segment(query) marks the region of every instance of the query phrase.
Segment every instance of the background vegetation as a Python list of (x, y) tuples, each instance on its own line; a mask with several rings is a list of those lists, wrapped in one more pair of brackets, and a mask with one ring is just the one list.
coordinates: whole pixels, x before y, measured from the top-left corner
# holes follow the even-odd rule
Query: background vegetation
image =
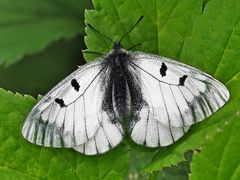
[[(202, 0), (113, 0), (96, 0), (92, 2), (85, 0), (24, 0), (20, 1), (12, 0), (0, 0), (0, 88), (0, 141), (0, 179), (125, 179), (190, 179), (195, 180), (204, 179), (238, 179), (240, 175), (240, 132), (240, 72), (240, 2), (236, 0)], [(136, 50), (158, 54), (175, 59), (198, 68), (212, 75), (224, 83), (229, 88), (231, 95), (230, 101), (222, 109), (206, 120), (193, 126), (189, 132), (178, 142), (166, 148), (150, 149), (135, 145), (127, 136), (120, 146), (103, 155), (89, 157), (80, 154), (70, 149), (60, 149), (39, 147), (31, 144), (21, 137), (21, 126), (27, 115), (36, 102), (37, 94), (44, 94), (59, 81), (85, 62), (82, 56), (81, 49), (87, 48), (94, 51), (107, 52), (111, 49), (112, 44), (86, 28), (86, 35), (84, 41), (85, 29), (84, 21), (93, 25), (103, 33), (117, 40), (143, 14), (144, 19), (122, 43), (126, 48), (138, 43), (143, 43)], [(86, 55), (86, 61), (94, 60), (95, 56)]]

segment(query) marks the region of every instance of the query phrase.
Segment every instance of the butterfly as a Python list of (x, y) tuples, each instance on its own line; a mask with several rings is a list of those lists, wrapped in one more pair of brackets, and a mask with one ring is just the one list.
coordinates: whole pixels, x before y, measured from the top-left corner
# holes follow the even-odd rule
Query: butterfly
[(114, 45), (111, 51), (92, 62), (80, 67), (57, 85), (38, 102), (27, 117), (22, 128), (23, 137), (32, 143), (43, 146), (50, 147), (61, 147), (72, 148), (77, 151), (88, 155), (92, 155), (104, 153), (118, 145), (122, 141), (124, 134), (129, 133), (131, 138), (135, 143), (149, 147), (154, 147), (167, 146), (172, 144), (182, 137), (189, 129), (194, 124), (201, 121), (215, 112), (226, 103), (229, 98), (229, 93), (226, 87), (220, 82), (209, 75), (195, 68), (168, 58), (141, 52), (135, 52), (124, 49), (120, 41), (140, 22), (143, 17), (142, 15), (140, 18), (120, 40), (115, 42), (108, 37), (96, 30), (93, 26), (89, 25), (89, 27), (99, 34), (112, 41)]

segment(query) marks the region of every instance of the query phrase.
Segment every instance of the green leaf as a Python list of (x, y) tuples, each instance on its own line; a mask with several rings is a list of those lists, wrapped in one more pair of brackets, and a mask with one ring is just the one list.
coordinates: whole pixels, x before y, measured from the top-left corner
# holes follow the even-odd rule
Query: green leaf
[[(131, 26), (138, 20), (141, 15), (145, 15), (143, 21), (123, 40), (122, 44), (126, 49), (138, 43), (142, 43), (138, 50), (149, 52), (178, 59), (185, 39), (191, 32), (194, 19), (201, 13), (202, 3), (198, 0), (186, 0), (182, 1), (172, 0), (147, 0), (137, 0), (133, 1), (115, 0), (116, 1), (107, 0), (101, 1), (93, 0), (95, 11), (91, 10), (85, 12), (86, 22), (91, 24), (102, 33), (110, 37), (114, 40), (119, 40), (124, 33), (128, 31)], [(87, 37), (84, 39), (89, 50), (103, 52), (108, 52), (113, 45), (111, 42), (105, 39), (94, 32), (90, 28), (86, 28)], [(94, 57), (86, 54), (86, 58), (89, 60)]]
[(76, 179), (123, 179), (126, 175), (128, 168), (129, 153), (124, 144), (119, 146), (105, 155), (93, 156), (85, 156), (71, 149), (61, 149), (41, 147), (31, 144), (24, 139), (21, 134), (21, 127), (24, 120), (36, 101), (35, 99), (29, 96), (23, 96), (19, 94), (14, 94), (10, 92), (0, 89), (0, 142), (1, 140), (0, 149), (0, 179)]
[(239, 49), (240, 37), (240, 21), (239, 23), (240, 15), (240, 2), (237, 0), (226, 1), (224, 0), (212, 0), (207, 3), (205, 9), (204, 14), (196, 18), (192, 31), (191, 35), (186, 38), (180, 58), (183, 59), (183, 62), (193, 65), (199, 68), (212, 75), (218, 79), (225, 83), (231, 79), (235, 75), (240, 71), (240, 53)]
[(191, 151), (186, 153), (185, 158), (188, 160), (179, 163), (175, 166), (163, 168), (162, 171), (159, 172), (157, 171), (153, 173), (157, 173), (157, 179), (166, 180), (177, 180), (175, 179), (184, 180), (189, 180), (188, 175), (190, 172), (190, 162), (192, 157), (192, 153)]
[(213, 137), (209, 137), (205, 144), (201, 153), (195, 153), (191, 167), (192, 174), (190, 175), (190, 179), (195, 180), (203, 179), (208, 180), (213, 180), (211, 179), (220, 180), (224, 180), (229, 179), (234, 180), (238, 180), (240, 176), (240, 152), (239, 154), (240, 145), (239, 141), (240, 137), (239, 128), (240, 130), (240, 108), (238, 111), (225, 119), (225, 122), (221, 124), (221, 126), (216, 130), (218, 131)]
[(63, 38), (67, 39), (71, 38), (77, 34), (84, 32), (84, 28), (83, 15), (85, 7), (90, 7), (90, 2), (82, 0), (70, 0), (66, 1), (52, 0), (23, 0), (19, 1), (13, 0), (0, 0), (0, 64), (10, 65), (20, 60), (23, 56), (32, 54), (40, 51), (47, 47), (52, 42)]
[[(212, 116), (201, 123), (194, 125), (188, 133), (180, 140), (171, 146), (164, 148), (160, 148), (149, 164), (146, 164), (143, 160), (136, 163), (146, 165), (142, 172), (149, 172), (158, 171), (165, 167), (175, 165), (184, 160), (184, 152), (193, 149), (200, 148), (208, 136), (215, 134), (218, 125), (224, 122), (225, 118), (230, 116), (237, 111), (239, 96), (239, 89), (240, 83), (238, 79), (240, 68), (240, 56), (239, 52), (240, 44), (240, 25), (239, 21), (240, 17), (240, 2), (237, 0), (230, 1), (220, 0), (203, 1), (195, 0), (185, 0), (181, 1), (175, 0), (162, 0), (158, 1), (152, 0), (139, 0), (131, 1), (117, 0), (113, 1), (107, 0), (101, 1), (93, 0), (95, 9), (96, 10), (86, 11), (86, 22), (91, 24), (102, 33), (107, 35), (114, 40), (118, 40), (136, 21), (141, 15), (145, 15), (143, 21), (126, 37), (122, 43), (126, 49), (137, 43), (142, 43), (142, 45), (136, 49), (144, 52), (148, 52), (172, 58), (193, 66), (202, 70), (212, 75), (227, 85), (230, 91), (231, 97), (230, 101), (220, 110)], [(86, 28), (87, 37), (84, 39), (89, 50), (99, 52), (108, 52), (112, 46), (111, 42), (105, 39), (97, 34), (89, 28)], [(85, 56), (88, 60), (92, 60), (95, 56), (87, 54)], [(135, 148), (131, 144), (129, 148)]]

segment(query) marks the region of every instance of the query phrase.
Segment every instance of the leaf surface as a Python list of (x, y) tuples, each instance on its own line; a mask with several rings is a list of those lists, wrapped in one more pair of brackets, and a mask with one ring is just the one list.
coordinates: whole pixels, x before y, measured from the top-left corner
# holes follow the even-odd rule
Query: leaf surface
[(44, 0), (23, 0), (19, 1), (11, 0), (0, 0), (0, 64), (10, 65), (20, 60), (24, 56), (33, 54), (46, 48), (50, 43), (63, 38), (68, 39), (80, 33), (84, 33), (84, 26), (83, 16), (85, 7), (91, 7), (90, 2), (82, 0), (70, 0), (66, 1), (50, 0), (52, 1)]
[(239, 128), (240, 130), (240, 108), (238, 111), (225, 119), (225, 122), (216, 130), (218, 131), (213, 137), (209, 137), (205, 144), (201, 153), (195, 153), (193, 157), (193, 161), (191, 167), (192, 174), (190, 175), (190, 179), (193, 180), (203, 179), (208, 180), (214, 179), (219, 180), (223, 180), (228, 179), (235, 180), (239, 179), (240, 175), (240, 166), (239, 162), (240, 158), (240, 152), (239, 154), (240, 145), (239, 141), (240, 137)]

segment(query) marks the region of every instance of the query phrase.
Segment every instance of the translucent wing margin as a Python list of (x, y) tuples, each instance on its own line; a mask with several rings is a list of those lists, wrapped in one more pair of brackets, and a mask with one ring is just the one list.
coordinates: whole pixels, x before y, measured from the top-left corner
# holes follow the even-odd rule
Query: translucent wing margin
[[(184, 64), (164, 57), (156, 56), (139, 52), (132, 52), (133, 60), (129, 62), (129, 69), (135, 76), (141, 87), (141, 91), (144, 102), (145, 102), (141, 109), (139, 109), (133, 112), (134, 116), (130, 131), (132, 137), (134, 141), (140, 144), (145, 144), (150, 147), (165, 146), (171, 144), (185, 134), (189, 127), (197, 122), (201, 121), (205, 118), (209, 116), (223, 106), (229, 98), (229, 93), (226, 87), (221, 83), (209, 75), (199, 70)], [(142, 133), (144, 127), (146, 134)]]
[(154, 147), (165, 146), (169, 145), (173, 143), (183, 136), (189, 129), (190, 126), (178, 127), (172, 127), (168, 125), (166, 125), (162, 123), (158, 120), (154, 118), (152, 113), (149, 110), (149, 106), (145, 105), (137, 112), (134, 112), (134, 117), (129, 129), (131, 136), (132, 139), (138, 144), (144, 145), (148, 147)]
[[(122, 141), (123, 135), (123, 130), (121, 125), (119, 122), (119, 121), (113, 119), (105, 112), (103, 112), (101, 118), (102, 118), (102, 122), (98, 130), (94, 136), (88, 141), (85, 143), (81, 145), (77, 146), (74, 147), (75, 150), (88, 155), (102, 154), (116, 146)], [(113, 122), (114, 120), (114, 124)]]
[[(25, 121), (22, 129), (22, 133), (25, 138), (32, 143), (49, 147), (71, 147), (80, 146), (89, 142), (94, 138), (101, 138), (99, 133), (103, 127), (110, 123), (110, 117), (106, 116), (103, 117), (104, 112), (102, 109), (102, 105), (104, 93), (104, 83), (109, 79), (105, 76), (108, 71), (108, 66), (104, 64), (102, 59), (99, 59), (95, 62), (82, 66), (57, 85), (46, 95), (37, 104), (30, 113)], [(94, 154), (92, 149), (88, 148), (85, 152), (89, 154)], [(95, 151), (100, 153), (106, 150), (106, 147)], [(122, 135), (118, 135), (118, 139), (122, 139)], [(116, 143), (115, 141), (112, 145), (113, 147)], [(118, 129), (122, 130), (120, 125)], [(110, 142), (113, 139), (109, 138)]]

